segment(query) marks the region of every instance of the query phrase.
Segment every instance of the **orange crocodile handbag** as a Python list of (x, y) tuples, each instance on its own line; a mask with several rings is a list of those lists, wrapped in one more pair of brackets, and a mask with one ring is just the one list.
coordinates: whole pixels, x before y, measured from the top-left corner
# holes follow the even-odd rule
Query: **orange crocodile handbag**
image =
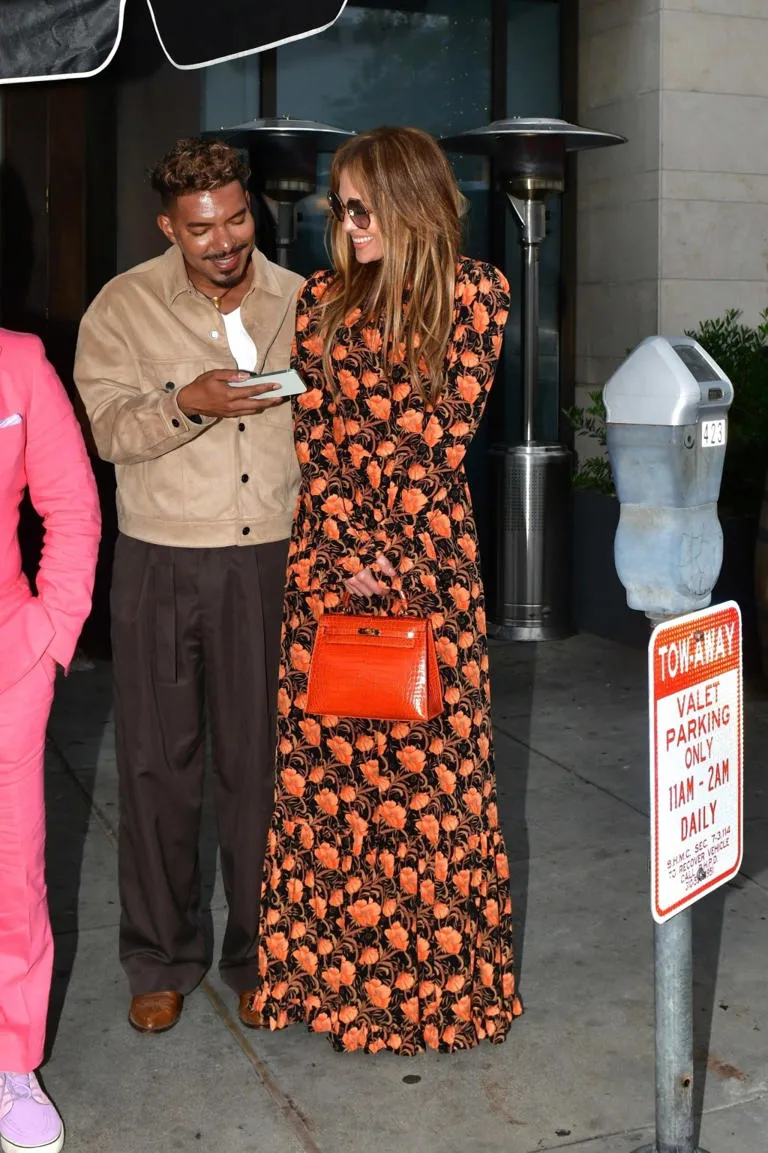
[(430, 620), (418, 617), (333, 614), (323, 614), (319, 622), (309, 671), (306, 712), (344, 717), (392, 721), (426, 721), (442, 713), (443, 701), (434, 638)]

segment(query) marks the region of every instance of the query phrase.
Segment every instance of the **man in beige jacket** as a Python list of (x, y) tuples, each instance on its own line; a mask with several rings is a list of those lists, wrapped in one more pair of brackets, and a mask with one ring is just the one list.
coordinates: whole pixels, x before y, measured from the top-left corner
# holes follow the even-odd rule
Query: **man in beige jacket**
[(207, 727), (213, 752), (213, 790), (228, 915), (219, 971), (239, 997), (239, 1017), (247, 1026), (260, 1024), (249, 996), (256, 979), (261, 870), (273, 795), (272, 775), (282, 599), (288, 542), (298, 484), (290, 403), (268, 398), (270, 383), (237, 389), (250, 371), (267, 372), (288, 368), (299, 277), (269, 262), (256, 248), (246, 185), (249, 173), (238, 152), (219, 142), (179, 141), (150, 176), (163, 205), (157, 223), (172, 245), (164, 255), (133, 268), (108, 283), (82, 318), (74, 373), (100, 455), (116, 465), (119, 530), (111, 591), (116, 743), (120, 790), (119, 867), (121, 909), (120, 954), (132, 994), (129, 1022), (141, 1032), (161, 1032), (177, 1023), (185, 996), (201, 981), (211, 961), (201, 916), (198, 850)]

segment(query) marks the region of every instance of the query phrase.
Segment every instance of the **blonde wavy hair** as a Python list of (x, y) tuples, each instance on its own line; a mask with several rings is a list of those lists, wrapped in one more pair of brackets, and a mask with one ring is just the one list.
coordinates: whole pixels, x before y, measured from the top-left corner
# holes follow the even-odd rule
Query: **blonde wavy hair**
[[(391, 376), (393, 365), (404, 360), (412, 381), (427, 402), (435, 404), (444, 386), (445, 358), (452, 324), (456, 273), (465, 203), (446, 156), (434, 138), (422, 130), (406, 127), (380, 127), (349, 139), (333, 155), (329, 187), (338, 194), (342, 171), (355, 184), (365, 205), (377, 221), (383, 248), (382, 260), (359, 264), (343, 226), (332, 217), (330, 223), (330, 243), (336, 278), (322, 300), (319, 333), (324, 345), (323, 366), (328, 383), (334, 388), (331, 357), (336, 334), (348, 313), (359, 308), (364, 317), (383, 321), (383, 357), (385, 369)], [(406, 292), (410, 293), (407, 309), (402, 306)]]

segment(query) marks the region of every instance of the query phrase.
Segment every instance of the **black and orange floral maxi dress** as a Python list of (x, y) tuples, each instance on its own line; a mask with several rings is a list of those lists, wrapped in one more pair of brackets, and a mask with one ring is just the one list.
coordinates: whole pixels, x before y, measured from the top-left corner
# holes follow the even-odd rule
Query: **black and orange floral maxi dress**
[[(271, 1029), (302, 1021), (315, 1031), (328, 1033), (335, 1049), (413, 1053), (429, 1048), (448, 1052), (473, 1046), (484, 1037), (499, 1043), (522, 1008), (515, 992), (507, 857), (498, 819), (492, 754), (485, 616), (477, 537), (462, 460), (481, 417), (499, 357), (509, 301), (507, 280), (492, 266), (463, 258), (457, 269), (454, 324), (447, 355), (447, 383), (437, 406), (430, 408), (411, 385), (404, 363), (395, 364), (389, 379), (382, 368), (382, 329), (356, 312), (346, 318), (332, 350), (335, 391), (324, 382), (317, 304), (333, 278), (331, 273), (313, 274), (298, 298), (294, 362), (308, 386), (295, 405), (295, 436), (302, 478), (289, 555), (279, 695), (275, 810), (268, 838), (262, 898), (259, 982), (255, 1002)], [(342, 608), (343, 580), (381, 551), (390, 557), (412, 613), (432, 616), (445, 705), (443, 714), (426, 723), (397, 723), (311, 715), (305, 712), (307, 677), (318, 615)], [(355, 612), (387, 608), (386, 601), (355, 600)]]

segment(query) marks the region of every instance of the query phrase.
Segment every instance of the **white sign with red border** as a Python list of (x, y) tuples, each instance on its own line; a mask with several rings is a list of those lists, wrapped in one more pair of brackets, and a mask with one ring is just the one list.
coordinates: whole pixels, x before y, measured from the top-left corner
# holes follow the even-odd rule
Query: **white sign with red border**
[(730, 879), (740, 869), (743, 846), (743, 817), (741, 613), (736, 602), (728, 602), (660, 624), (653, 631), (649, 646), (649, 695), (651, 794), (651, 903), (653, 918), (660, 924)]

